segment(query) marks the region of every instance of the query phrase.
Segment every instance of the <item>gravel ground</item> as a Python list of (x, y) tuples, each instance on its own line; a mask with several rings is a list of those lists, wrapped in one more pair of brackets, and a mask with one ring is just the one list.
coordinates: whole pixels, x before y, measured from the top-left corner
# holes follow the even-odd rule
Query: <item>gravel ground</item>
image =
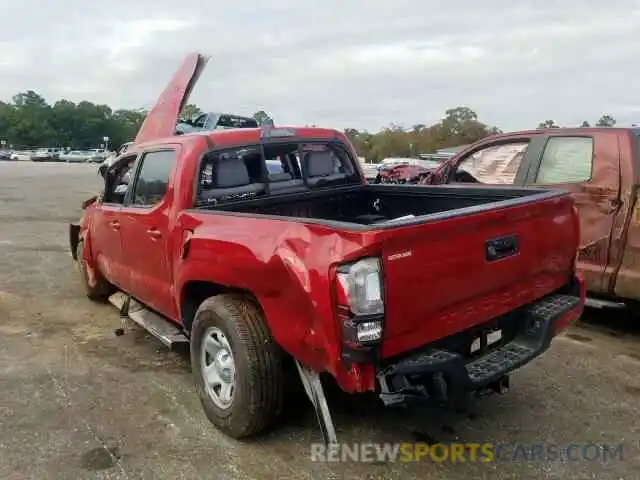
[(310, 443), (321, 441), (313, 412), (307, 401), (294, 402), (273, 430), (252, 442), (237, 442), (222, 435), (206, 421), (195, 394), (186, 356), (168, 351), (137, 328), (119, 338), (112, 333), (121, 323), (113, 307), (91, 303), (83, 294), (68, 251), (67, 223), (78, 219), (81, 201), (101, 186), (94, 165), (0, 162), (0, 469), (1, 480), (28, 479), (296, 479), (523, 479), (556, 478), (579, 479), (640, 479), (640, 460), (637, 441), (640, 436), (640, 335), (631, 328), (609, 327), (621, 321), (620, 314), (588, 312), (587, 320), (558, 341), (548, 353), (513, 376), (510, 393), (476, 401), (461, 411), (438, 411), (429, 409), (385, 410), (373, 402), (332, 394), (331, 401), (340, 440), (348, 442), (440, 441), (550, 443), (559, 446), (584, 442), (624, 443), (624, 459), (607, 462), (542, 460), (485, 463), (435, 462), (324, 463), (311, 461)]

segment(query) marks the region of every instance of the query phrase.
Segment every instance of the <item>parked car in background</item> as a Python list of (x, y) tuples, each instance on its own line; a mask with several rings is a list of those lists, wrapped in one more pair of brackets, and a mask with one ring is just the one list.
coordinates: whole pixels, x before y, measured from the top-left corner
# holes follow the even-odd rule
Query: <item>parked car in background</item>
[(90, 163), (100, 163), (104, 161), (111, 153), (106, 151), (103, 149), (92, 149), (87, 152), (87, 156), (86, 161)]
[(516, 132), (489, 137), (467, 147), (436, 170), (420, 178), (418, 182), (427, 185), (457, 183), (482, 185), (531, 186), (562, 189), (571, 193), (579, 214), (581, 237), (578, 255), (578, 267), (582, 272), (590, 298), (604, 305), (608, 302), (624, 303), (640, 311), (640, 265), (635, 261), (640, 255), (640, 128), (604, 128), (559, 128)]
[(375, 180), (378, 174), (378, 170), (379, 164), (362, 162), (362, 160), (360, 164), (363, 171), (365, 178), (369, 183)]
[(60, 157), (59, 157), (61, 161), (68, 162), (72, 161), (72, 159), (74, 159), (78, 158), (76, 154), (74, 153), (78, 151), (67, 151), (62, 153), (61, 152)]
[(207, 131), (223, 129), (240, 128), (255, 128), (259, 126), (257, 121), (253, 118), (239, 115), (223, 113), (208, 112), (199, 115), (191, 120), (179, 120), (176, 126), (176, 133), (181, 134), (199, 131)]
[(378, 170), (378, 173), (374, 180), (374, 183), (408, 183), (405, 178), (414, 178), (427, 173), (433, 171), (439, 167), (441, 163), (437, 161), (411, 158), (406, 159), (398, 158), (383, 160)]
[(0, 150), (0, 160), (11, 160), (11, 151), (7, 150)]
[(32, 151), (15, 151), (11, 154), (10, 158), (11, 160), (22, 161), (30, 161), (32, 157), (33, 153)]
[(72, 150), (61, 157), (65, 161), (71, 163), (82, 163), (86, 162), (86, 160), (89, 154), (85, 151), (79, 150)]
[(58, 148), (42, 148), (36, 150), (31, 157), (31, 161), (60, 161), (60, 155), (62, 151)]

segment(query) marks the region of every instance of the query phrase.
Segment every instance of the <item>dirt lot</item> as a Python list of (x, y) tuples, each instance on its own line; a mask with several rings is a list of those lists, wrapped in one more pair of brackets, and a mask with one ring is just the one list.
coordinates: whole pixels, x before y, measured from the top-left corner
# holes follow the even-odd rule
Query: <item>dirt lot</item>
[(639, 479), (640, 469), (637, 441), (640, 436), (640, 336), (632, 331), (606, 328), (601, 323), (582, 325), (557, 342), (545, 356), (513, 376), (509, 394), (481, 399), (465, 410), (448, 412), (423, 409), (408, 411), (384, 410), (371, 403), (357, 404), (339, 397), (332, 399), (340, 439), (347, 442), (449, 441), (551, 443), (561, 447), (571, 443), (600, 442), (624, 445), (624, 461), (553, 461), (480, 463), (317, 463), (310, 460), (310, 443), (320, 440), (313, 413), (306, 400), (291, 408), (276, 428), (258, 441), (239, 443), (219, 434), (204, 418), (193, 388), (188, 363), (182, 355), (170, 353), (138, 329), (118, 338), (112, 331), (121, 324), (116, 311), (109, 306), (97, 305), (83, 297), (68, 250), (67, 223), (78, 218), (80, 201), (100, 187), (95, 166), (0, 162), (0, 455), (0, 479), (108, 479), (302, 479), (307, 478), (402, 479), (557, 478), (578, 479)]

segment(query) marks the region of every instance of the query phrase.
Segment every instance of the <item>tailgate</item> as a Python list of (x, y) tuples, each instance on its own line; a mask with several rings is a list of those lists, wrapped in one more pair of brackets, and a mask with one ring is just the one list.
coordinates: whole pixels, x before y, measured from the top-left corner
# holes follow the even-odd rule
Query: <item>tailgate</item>
[(521, 203), (506, 207), (496, 206), (483, 212), (460, 215), (451, 212), (451, 217), (381, 232), (385, 295), (384, 356), (394, 355), (453, 334), (494, 318), (559, 288), (567, 282), (573, 271), (579, 232), (571, 198), (567, 196), (546, 197), (538, 201), (525, 197)]

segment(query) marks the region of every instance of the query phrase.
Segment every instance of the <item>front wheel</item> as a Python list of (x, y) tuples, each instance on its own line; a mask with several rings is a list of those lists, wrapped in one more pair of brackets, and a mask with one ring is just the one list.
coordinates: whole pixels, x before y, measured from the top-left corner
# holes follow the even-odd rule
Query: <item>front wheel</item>
[(222, 294), (207, 299), (201, 304), (196, 313), (191, 332), (191, 363), (197, 391), (207, 417), (216, 427), (233, 438), (242, 438), (257, 434), (269, 426), (281, 411), (282, 403), (283, 372), (282, 355), (279, 347), (273, 340), (260, 310), (255, 304), (244, 296), (236, 294)]
[(95, 270), (92, 280), (90, 277), (84, 257), (84, 241), (81, 240), (78, 244), (76, 250), (77, 265), (81, 275), (81, 279), (86, 295), (91, 299), (97, 301), (105, 301), (114, 290), (114, 287), (101, 275), (99, 271)]

